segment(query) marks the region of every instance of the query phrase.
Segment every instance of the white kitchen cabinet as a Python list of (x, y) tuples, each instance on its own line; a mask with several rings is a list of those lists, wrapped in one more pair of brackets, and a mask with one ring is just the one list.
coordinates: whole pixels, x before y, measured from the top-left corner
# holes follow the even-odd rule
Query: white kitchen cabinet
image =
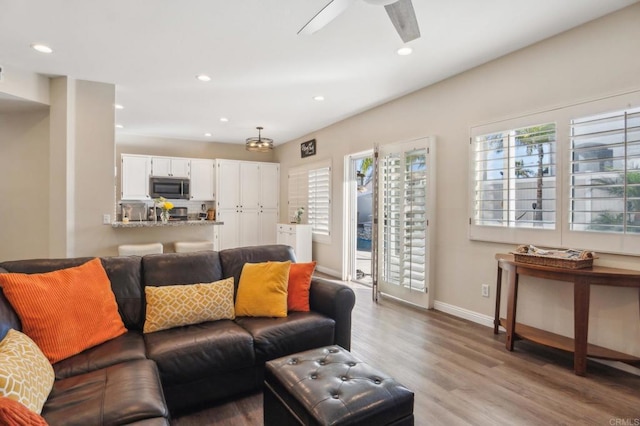
[(197, 201), (211, 201), (215, 199), (214, 192), (215, 164), (214, 160), (204, 159), (191, 159), (190, 199), (192, 200)]
[(149, 190), (149, 179), (151, 171), (151, 160), (149, 156), (121, 154), (121, 200), (146, 200), (150, 199)]
[(291, 246), (294, 250), (297, 262), (312, 262), (312, 229), (311, 225), (305, 224), (277, 224), (277, 244), (282, 244)]
[(216, 203), (218, 209), (239, 209), (240, 203), (240, 162), (232, 160), (216, 160), (216, 174), (215, 179), (216, 191)]
[(240, 224), (240, 215), (236, 208), (232, 209), (218, 209), (216, 212), (216, 220), (224, 223), (219, 226), (219, 250), (230, 248), (241, 247), (239, 230)]
[(260, 206), (262, 210), (276, 209), (277, 211), (279, 204), (279, 185), (280, 165), (276, 163), (260, 163)]
[(215, 188), (217, 212), (223, 212), (230, 221), (220, 218), (224, 222), (221, 240), (221, 249), (242, 246), (276, 244), (275, 226), (278, 218), (279, 165), (272, 163), (251, 162), (231, 160), (216, 160), (215, 171)]
[(152, 176), (163, 177), (180, 177), (185, 178), (190, 177), (190, 168), (191, 160), (186, 158), (164, 157), (151, 157), (152, 166), (151, 169)]

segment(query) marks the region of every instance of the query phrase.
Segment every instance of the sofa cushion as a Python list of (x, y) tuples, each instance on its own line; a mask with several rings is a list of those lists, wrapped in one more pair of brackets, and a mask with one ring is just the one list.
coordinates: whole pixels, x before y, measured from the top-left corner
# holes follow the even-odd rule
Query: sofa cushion
[(42, 416), (52, 425), (78, 426), (95, 425), (121, 425), (158, 417), (165, 418), (169, 417), (156, 366), (151, 360), (136, 360), (110, 366), (102, 369), (56, 381), (42, 412)]
[(240, 316), (271, 317), (285, 317), (287, 313), (287, 287), (291, 261), (280, 262), (245, 263), (241, 275), (236, 298), (235, 309), (236, 315)]
[(111, 283), (111, 287), (117, 301), (119, 312), (127, 329), (141, 331), (144, 322), (143, 305), (142, 274), (142, 258), (137, 256), (123, 256), (121, 257), (105, 257), (101, 259), (102, 263)]
[(0, 283), (6, 296), (20, 317), (23, 331), (35, 341), (52, 364), (53, 363), (125, 333), (126, 329), (118, 312), (116, 301), (108, 278), (100, 260), (95, 258), (80, 266), (39, 274), (26, 274), (18, 273), (0, 274)]
[(234, 292), (233, 278), (227, 279), (205, 284), (189, 284), (157, 287), (145, 286), (146, 306), (146, 317), (144, 327), (144, 333), (148, 333), (167, 329), (175, 327), (223, 319), (235, 319), (233, 296)]
[(222, 372), (227, 372), (253, 366), (255, 362), (252, 336), (245, 330), (230, 320), (215, 321), (164, 330), (144, 335), (148, 357), (156, 362), (164, 385), (193, 381), (199, 378), (207, 377)]
[(257, 362), (262, 363), (272, 359), (306, 350), (333, 344), (335, 320), (314, 312), (292, 312), (285, 318), (263, 318), (241, 317), (236, 318), (236, 322), (253, 336)]
[(223, 279), (222, 270), (218, 253), (211, 251), (203, 251), (201, 252), (156, 254), (143, 256), (142, 260), (144, 285), (157, 286), (185, 284), (204, 283), (210, 283)]
[(238, 287), (242, 270), (245, 263), (258, 263), (270, 261), (295, 261), (295, 257), (292, 247), (285, 245), (266, 245), (262, 246), (245, 247), (222, 250), (219, 253), (224, 278), (234, 277), (234, 282), (236, 286), (236, 292)]
[(118, 363), (135, 360), (146, 359), (146, 351), (143, 338), (141, 333), (133, 331), (88, 349), (78, 354), (63, 360), (53, 365), (54, 371), (57, 379), (61, 379), (76, 375), (82, 374), (107, 367)]
[(287, 307), (288, 311), (297, 311), (306, 312), (310, 311), (309, 298), (309, 292), (312, 276), (316, 266), (316, 261), (306, 263), (293, 263), (290, 268), (287, 292)]
[(32, 426), (47, 426), (46, 422), (40, 415), (26, 407), (26, 406), (16, 400), (6, 397), (0, 396), (0, 425)]
[(39, 414), (52, 388), (54, 381), (54, 374), (52, 366), (36, 344), (26, 335), (15, 330), (11, 329), (0, 343), (0, 395), (9, 397), (21, 403), (31, 410)]

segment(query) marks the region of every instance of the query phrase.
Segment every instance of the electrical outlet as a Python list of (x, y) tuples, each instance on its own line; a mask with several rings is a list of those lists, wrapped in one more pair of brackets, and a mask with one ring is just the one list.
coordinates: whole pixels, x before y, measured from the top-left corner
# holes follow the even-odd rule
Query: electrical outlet
[(488, 298), (490, 294), (490, 288), (488, 284), (482, 284), (481, 289), (481, 293), (482, 297), (486, 297)]
[(111, 219), (110, 214), (103, 214), (102, 220), (103, 222), (103, 224), (111, 224)]

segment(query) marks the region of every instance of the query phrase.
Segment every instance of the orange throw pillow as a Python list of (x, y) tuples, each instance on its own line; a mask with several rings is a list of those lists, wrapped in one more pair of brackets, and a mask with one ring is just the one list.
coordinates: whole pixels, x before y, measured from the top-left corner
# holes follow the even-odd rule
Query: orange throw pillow
[(310, 311), (309, 298), (309, 293), (312, 275), (316, 266), (316, 262), (314, 261), (309, 263), (292, 263), (289, 271), (288, 292), (287, 303), (288, 307), (288, 311), (299, 311), (306, 312)]
[(0, 425), (33, 426), (47, 426), (47, 422), (38, 414), (30, 410), (25, 406), (19, 402), (8, 397), (0, 396)]
[(118, 312), (117, 304), (107, 275), (99, 259), (96, 258), (80, 266), (39, 274), (6, 273), (0, 275), (0, 283), (5, 295), (17, 313), (22, 323), (23, 332), (35, 342), (52, 364), (94, 346), (121, 335), (127, 331)]

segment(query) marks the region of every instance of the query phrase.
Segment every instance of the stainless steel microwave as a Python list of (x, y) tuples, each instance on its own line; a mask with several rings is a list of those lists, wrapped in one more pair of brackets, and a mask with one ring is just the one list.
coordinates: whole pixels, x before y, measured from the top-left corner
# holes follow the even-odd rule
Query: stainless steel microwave
[(163, 197), (167, 199), (190, 199), (190, 180), (186, 178), (158, 177), (151, 177), (149, 187), (150, 193), (152, 198)]

